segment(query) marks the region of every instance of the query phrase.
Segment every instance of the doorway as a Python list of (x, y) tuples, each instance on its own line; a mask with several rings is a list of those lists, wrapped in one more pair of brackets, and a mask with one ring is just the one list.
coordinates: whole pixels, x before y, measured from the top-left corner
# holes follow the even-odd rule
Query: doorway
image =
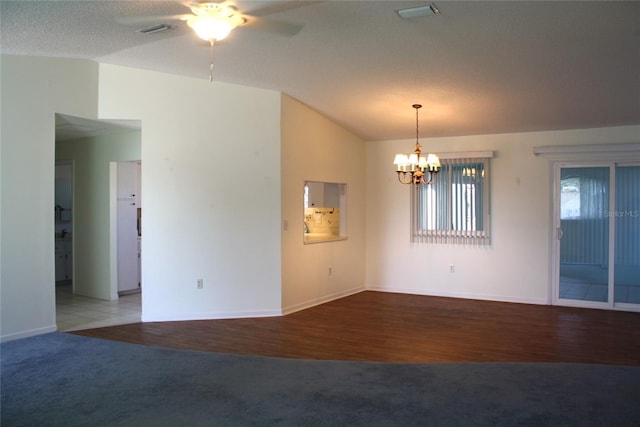
[(554, 217), (555, 239), (553, 251), (553, 303), (559, 305), (640, 311), (640, 163), (629, 163), (600, 162), (596, 163), (564, 163), (556, 165), (554, 173)]
[[(62, 287), (56, 287), (56, 321), (59, 330), (65, 330), (112, 325), (141, 320), (141, 294), (119, 298), (117, 288), (112, 288), (110, 267), (113, 262), (110, 252), (113, 243), (110, 238), (110, 164), (114, 161), (141, 159), (141, 140), (140, 121), (110, 120), (94, 120), (56, 114), (56, 162), (64, 161), (73, 165), (71, 201), (72, 210), (68, 211), (63, 203), (62, 208), (57, 210), (64, 221), (64, 214), (72, 213), (72, 233), (67, 233), (72, 253), (72, 282)], [(56, 238), (61, 227), (56, 223)]]

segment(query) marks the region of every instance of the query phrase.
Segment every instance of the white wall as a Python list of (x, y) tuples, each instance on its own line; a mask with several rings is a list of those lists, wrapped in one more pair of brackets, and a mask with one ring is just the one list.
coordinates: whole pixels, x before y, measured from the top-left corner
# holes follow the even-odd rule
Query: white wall
[[(640, 125), (610, 128), (427, 139), (421, 140), (426, 152), (444, 152), (494, 150), (497, 156), (491, 162), (491, 209), (492, 244), (488, 247), (474, 247), (438, 244), (410, 243), (409, 187), (398, 183), (392, 162), (395, 153), (412, 151), (414, 142), (409, 140), (367, 142), (367, 232), (366, 283), (368, 289), (446, 296), (546, 304), (549, 300), (550, 284), (549, 276), (550, 242), (550, 188), (549, 159), (534, 156), (533, 148), (537, 146), (636, 143), (640, 140)], [(450, 264), (455, 265), (455, 273), (448, 272)]]
[(121, 161), (140, 160), (140, 145), (141, 132), (134, 132), (105, 135), (60, 142), (56, 143), (56, 160), (71, 160), (74, 165), (74, 180), (73, 184), (74, 206), (73, 243), (74, 270), (73, 285), (74, 293), (100, 299), (113, 299), (110, 283), (110, 201), (109, 197), (110, 187), (110, 161)]
[[(364, 289), (365, 213), (365, 169), (364, 165), (365, 149), (364, 141), (303, 104), (287, 96), (282, 97), (282, 220), (288, 222), (288, 229), (282, 231), (282, 304), (284, 312), (291, 312), (356, 292)], [(303, 189), (305, 181), (347, 183), (347, 240), (303, 245)], [(327, 274), (330, 267), (333, 274)]]
[(0, 132), (1, 149), (0, 298), (0, 336), (3, 341), (55, 330), (54, 219), (54, 114), (58, 113), (95, 118), (97, 110), (97, 64), (87, 61), (1, 55), (0, 66), (2, 102)]
[[(280, 94), (276, 92), (146, 71), (100, 64), (99, 114), (102, 119), (134, 119), (142, 121), (142, 188), (144, 211), (144, 237), (142, 241), (143, 321), (151, 321), (273, 315), (281, 314), (280, 175)], [(204, 279), (204, 289), (196, 289), (196, 279)]]

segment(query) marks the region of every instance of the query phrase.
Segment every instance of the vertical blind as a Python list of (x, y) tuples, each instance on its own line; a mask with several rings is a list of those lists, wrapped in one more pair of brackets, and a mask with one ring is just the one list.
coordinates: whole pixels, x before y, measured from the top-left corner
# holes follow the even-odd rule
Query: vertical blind
[(563, 168), (561, 178), (561, 226), (563, 233), (561, 244), (561, 263), (604, 265), (608, 265), (609, 221), (615, 220), (615, 264), (636, 266), (640, 264), (640, 166), (615, 166), (615, 204), (612, 208), (609, 204), (610, 183), (609, 178), (609, 167), (597, 167)]
[(430, 185), (422, 185), (413, 190), (412, 203), (412, 231), (413, 241), (432, 243), (489, 244), (489, 187), (488, 183), (489, 169), (489, 158), (453, 158), (451, 159), (441, 159), (441, 169), (437, 176), (436, 182)]
[[(578, 168), (563, 168), (561, 174), (561, 226), (563, 233), (561, 243), (561, 263), (604, 265), (608, 265), (608, 256), (609, 230), (607, 213), (609, 212), (609, 167), (580, 167)], [(571, 203), (571, 208), (563, 211), (562, 206), (567, 206)]]
[(637, 281), (640, 286), (640, 166), (616, 166), (615, 209), (614, 213), (616, 222), (615, 227), (616, 241), (615, 250), (615, 263), (620, 265), (635, 266), (634, 271), (638, 271)]

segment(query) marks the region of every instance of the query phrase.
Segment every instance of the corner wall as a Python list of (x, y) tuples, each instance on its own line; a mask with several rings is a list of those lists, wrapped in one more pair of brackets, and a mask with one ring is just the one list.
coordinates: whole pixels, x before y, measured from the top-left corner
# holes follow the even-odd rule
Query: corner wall
[[(133, 119), (142, 121), (142, 189), (144, 209), (144, 235), (142, 241), (142, 321), (162, 321), (279, 315), (281, 311), (280, 176), (280, 94), (276, 92), (117, 66), (100, 64), (99, 114), (102, 119)], [(197, 289), (197, 279), (203, 279), (204, 289)]]
[(55, 112), (96, 119), (97, 106), (98, 66), (91, 61), (2, 55), (0, 59), (0, 74), (2, 98), (0, 132), (1, 149), (0, 282), (0, 339), (7, 340), (55, 331), (54, 214), (54, 188)]
[[(298, 101), (282, 95), (282, 221), (288, 223), (287, 229), (282, 228), (282, 306), (284, 312), (289, 313), (364, 290), (365, 254), (365, 146), (364, 141)], [(347, 184), (347, 240), (308, 244), (303, 244), (303, 189), (305, 181), (315, 181)], [(331, 267), (331, 276), (327, 273)]]
[[(637, 143), (640, 137), (640, 125), (608, 128), (427, 139), (422, 140), (425, 152), (448, 152), (494, 150), (496, 156), (491, 162), (491, 246), (477, 247), (440, 244), (410, 243), (410, 188), (398, 183), (392, 162), (396, 152), (411, 152), (414, 142), (408, 140), (367, 142), (367, 240), (366, 281), (367, 289), (432, 295), (543, 304), (550, 303), (550, 287), (551, 191), (550, 164), (548, 159), (534, 156), (533, 148), (538, 146)], [(455, 273), (449, 273), (449, 265), (455, 265)]]

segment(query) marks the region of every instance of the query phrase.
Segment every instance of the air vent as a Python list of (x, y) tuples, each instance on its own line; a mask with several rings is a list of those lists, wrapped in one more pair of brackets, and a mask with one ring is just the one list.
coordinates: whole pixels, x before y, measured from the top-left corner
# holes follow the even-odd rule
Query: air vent
[(439, 10), (435, 3), (427, 4), (422, 6), (398, 10), (396, 11), (399, 16), (404, 19), (411, 19), (420, 17), (425, 16), (432, 16), (441, 14)]
[(144, 34), (153, 34), (165, 31), (171, 29), (172, 27), (168, 25), (164, 24), (158, 24), (151, 26), (147, 27), (137, 30), (137, 32)]

